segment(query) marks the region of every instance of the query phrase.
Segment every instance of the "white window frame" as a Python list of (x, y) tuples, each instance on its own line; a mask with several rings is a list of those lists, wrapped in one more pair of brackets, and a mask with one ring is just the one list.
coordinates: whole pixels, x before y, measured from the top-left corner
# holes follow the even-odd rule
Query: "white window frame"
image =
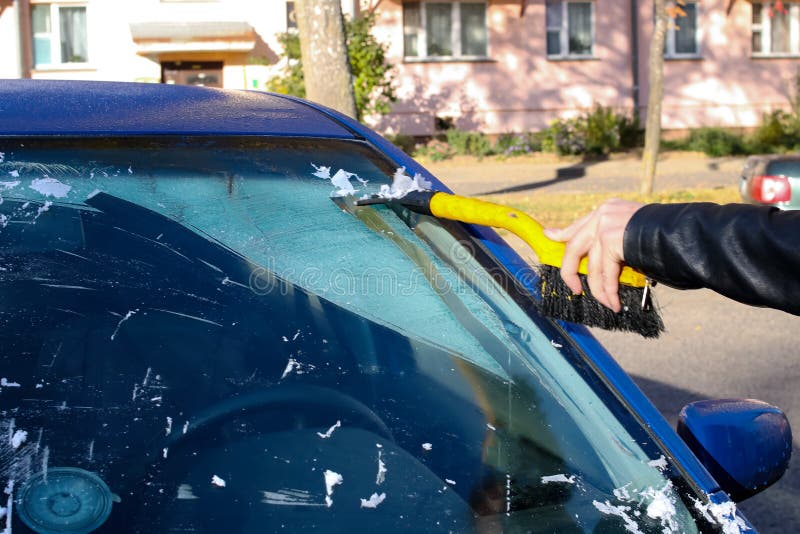
[(48, 37), (50, 42), (50, 63), (35, 64), (35, 55), (33, 61), (33, 70), (50, 70), (65, 69), (84, 68), (89, 66), (89, 60), (82, 62), (75, 62), (63, 61), (61, 54), (61, 35), (60, 12), (60, 8), (72, 8), (81, 7), (85, 9), (87, 21), (87, 32), (86, 36), (87, 52), (88, 57), (89, 40), (88, 29), (89, 10), (87, 4), (83, 2), (34, 1), (30, 2), (30, 9), (32, 10), (34, 6), (49, 5), (50, 9), (50, 32), (46, 33), (35, 33), (31, 25), (31, 47), (35, 54), (34, 45), (34, 41), (36, 37)]
[[(439, 0), (433, 0), (427, 1), (423, 0), (418, 2), (420, 9), (420, 26), (417, 34), (418, 40), (417, 44), (418, 56), (410, 56), (403, 52), (405, 62), (456, 61), (475, 60), (485, 60), (490, 57), (489, 22), (489, 0), (461, 0), (450, 2)], [(453, 55), (445, 56), (439, 55), (427, 56), (427, 14), (426, 5), (432, 3), (450, 3), (453, 7), (451, 11), (451, 32)], [(462, 55), (461, 30), (461, 4), (481, 4), (485, 6), (485, 18), (487, 41), (485, 55)], [(403, 21), (403, 30), (405, 35), (405, 21)]]
[(671, 59), (698, 58), (701, 57), (701, 27), (700, 23), (701, 17), (701, 1), (686, 2), (686, 4), (695, 4), (695, 33), (694, 38), (696, 51), (692, 53), (679, 53), (675, 51), (676, 26), (680, 28), (680, 21), (686, 17), (677, 17), (675, 20), (669, 18), (667, 32), (665, 38), (665, 49), (664, 58)]
[(784, 6), (789, 10), (789, 38), (790, 50), (787, 52), (772, 52), (771, 29), (772, 18), (767, 15), (767, 10), (774, 7), (774, 2), (758, 2), (762, 7), (761, 20), (760, 24), (753, 23), (751, 18), (751, 34), (756, 31), (760, 32), (761, 40), (761, 52), (756, 52), (751, 50), (751, 55), (756, 58), (795, 57), (800, 57), (800, 2), (784, 2)]
[[(596, 32), (596, 9), (594, 1), (584, 0), (559, 0), (556, 4), (559, 4), (562, 11), (561, 16), (561, 26), (548, 26), (545, 20), (545, 39), (549, 31), (559, 31), (560, 50), (560, 54), (550, 54), (545, 50), (548, 59), (560, 60), (567, 59), (591, 59), (595, 58)], [(568, 11), (568, 5), (573, 3), (589, 4), (591, 12), (591, 51), (587, 54), (578, 54), (569, 52), (569, 34)], [(545, 47), (548, 46), (545, 41)]]

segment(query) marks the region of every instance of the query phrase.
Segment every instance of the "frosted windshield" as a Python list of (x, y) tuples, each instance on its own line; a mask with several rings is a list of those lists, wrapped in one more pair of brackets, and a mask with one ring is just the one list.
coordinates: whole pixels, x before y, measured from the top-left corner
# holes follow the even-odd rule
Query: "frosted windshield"
[[(0, 431), (11, 437), (0, 453), (11, 459), (2, 474), (21, 522), (63, 521), (35, 503), (91, 486), (81, 495), (104, 514), (97, 532), (192, 530), (260, 532), (264, 525), (290, 525), (292, 530), (324, 530), (331, 524), (398, 531), (479, 531), (498, 528), (548, 532), (561, 529), (583, 531), (697, 532), (690, 489), (638, 422), (584, 363), (572, 341), (530, 307), (530, 299), (462, 228), (390, 207), (367, 208), (369, 216), (341, 210), (329, 194), (350, 186), (360, 197), (386, 186), (397, 169), (364, 143), (313, 139), (263, 140), (168, 139), (96, 141), (3, 141), (0, 145), (0, 363), (2, 371)], [(62, 492), (50, 496), (49, 472), (60, 476)]]

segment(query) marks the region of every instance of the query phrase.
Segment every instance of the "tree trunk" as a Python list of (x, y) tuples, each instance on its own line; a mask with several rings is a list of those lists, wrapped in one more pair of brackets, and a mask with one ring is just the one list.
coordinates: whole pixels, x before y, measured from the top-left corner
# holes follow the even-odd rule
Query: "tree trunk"
[(332, 108), (354, 118), (357, 117), (352, 79), (347, 53), (340, 0), (297, 0), (295, 7), (300, 40), (306, 96), (309, 100)]
[(665, 0), (654, 0), (655, 20), (655, 28), (652, 36), (648, 62), (649, 66), (649, 88), (645, 134), (645, 145), (642, 159), (643, 167), (643, 174), (640, 189), (642, 195), (652, 195), (660, 143), (661, 131), (661, 111), (663, 92), (663, 60), (666, 32), (669, 18), (666, 11)]

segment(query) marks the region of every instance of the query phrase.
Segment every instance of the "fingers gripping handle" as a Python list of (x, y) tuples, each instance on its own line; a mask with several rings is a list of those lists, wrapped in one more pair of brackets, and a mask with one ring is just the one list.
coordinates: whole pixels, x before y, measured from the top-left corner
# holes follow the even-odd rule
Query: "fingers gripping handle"
[[(445, 193), (435, 193), (430, 200), (430, 211), (434, 216), (446, 219), (505, 229), (523, 239), (533, 250), (542, 264), (560, 267), (566, 248), (565, 244), (548, 239), (544, 234), (542, 224), (520, 210), (484, 201)], [(646, 279), (643, 274), (625, 265), (619, 279), (620, 283), (635, 287), (646, 287)], [(585, 256), (579, 264), (579, 273), (586, 275), (588, 261)]]

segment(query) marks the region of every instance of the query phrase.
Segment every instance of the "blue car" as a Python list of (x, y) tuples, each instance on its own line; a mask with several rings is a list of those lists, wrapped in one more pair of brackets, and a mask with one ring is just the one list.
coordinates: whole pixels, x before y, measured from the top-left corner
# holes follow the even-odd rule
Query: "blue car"
[(298, 99), (270, 94), (160, 85), (15, 80), (0, 82), (0, 489), (0, 523), (9, 533), (168, 532), (743, 532), (753, 528), (733, 504), (776, 482), (788, 465), (792, 433), (779, 409), (753, 400), (703, 401), (685, 407), (677, 434), (585, 328), (544, 318), (536, 310), (535, 274), (496, 234), (489, 229), (443, 221), (390, 205), (343, 209), (330, 195), (370, 196), (400, 180), (448, 191), (434, 176), (370, 129), (331, 110)]

